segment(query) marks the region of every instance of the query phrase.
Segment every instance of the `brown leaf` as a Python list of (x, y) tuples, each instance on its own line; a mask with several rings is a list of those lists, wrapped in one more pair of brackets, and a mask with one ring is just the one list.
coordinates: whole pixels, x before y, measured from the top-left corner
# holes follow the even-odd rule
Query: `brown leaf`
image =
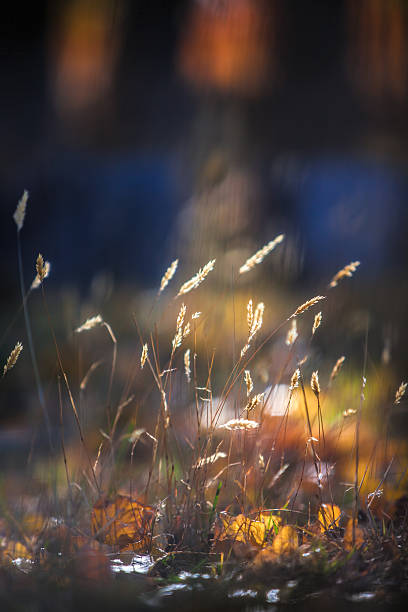
[(103, 542), (111, 546), (118, 547), (122, 550), (126, 548), (141, 552), (147, 550), (151, 540), (151, 532), (155, 515), (155, 511), (152, 507), (144, 505), (135, 500), (132, 500), (129, 496), (117, 495), (114, 500), (110, 500), (104, 497), (99, 499), (94, 505), (91, 519), (92, 523), (92, 531), (93, 535)]
[[(351, 517), (348, 521), (345, 531), (344, 538), (344, 546), (346, 550), (351, 551), (353, 548), (353, 520)], [(357, 521), (355, 523), (355, 538), (354, 547), (358, 550), (365, 542), (365, 536), (364, 532), (362, 528), (358, 526)]]

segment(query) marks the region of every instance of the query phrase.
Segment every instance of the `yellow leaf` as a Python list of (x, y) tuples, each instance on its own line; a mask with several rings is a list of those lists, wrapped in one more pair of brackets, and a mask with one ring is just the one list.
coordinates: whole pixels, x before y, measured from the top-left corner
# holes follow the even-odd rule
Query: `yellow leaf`
[(117, 495), (113, 501), (106, 498), (100, 498), (94, 505), (91, 519), (92, 523), (92, 534), (103, 542), (111, 546), (118, 546), (121, 550), (130, 546), (133, 550), (144, 551), (148, 548), (151, 540), (151, 531), (155, 515), (155, 511), (152, 507), (143, 505), (127, 496), (121, 495)]
[(224, 526), (224, 530), (220, 535), (219, 539), (222, 540), (229, 539), (238, 542), (242, 542), (262, 547), (264, 543), (266, 535), (266, 524), (262, 521), (255, 521), (245, 517), (242, 513), (234, 517), (222, 517), (222, 521)]
[[(351, 517), (348, 521), (345, 531), (344, 538), (344, 545), (345, 549), (349, 551), (353, 549), (353, 520)], [(362, 528), (358, 526), (357, 521), (355, 521), (355, 530), (354, 536), (355, 534), (354, 546), (356, 549), (360, 548), (365, 542), (364, 532)]]
[(278, 555), (287, 554), (294, 552), (298, 549), (298, 534), (295, 528), (289, 525), (284, 525), (286, 526), (281, 527), (278, 533), (273, 540), (272, 545), (272, 551)]
[(5, 544), (5, 546), (0, 548), (0, 557), (5, 560), (10, 561), (15, 559), (20, 558), (31, 560), (33, 556), (31, 551), (22, 543), (18, 541), (9, 540)]
[(320, 528), (322, 532), (339, 527), (340, 522), (341, 512), (340, 508), (336, 505), (332, 504), (322, 504), (319, 510), (318, 519), (320, 524)]

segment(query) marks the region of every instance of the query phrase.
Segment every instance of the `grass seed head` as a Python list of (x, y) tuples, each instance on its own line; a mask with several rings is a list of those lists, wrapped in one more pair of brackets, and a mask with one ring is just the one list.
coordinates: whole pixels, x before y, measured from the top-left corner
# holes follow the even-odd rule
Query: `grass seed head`
[(336, 287), (339, 281), (345, 277), (352, 277), (353, 274), (356, 270), (359, 265), (360, 265), (360, 261), (354, 261), (347, 265), (336, 273), (334, 277), (332, 279), (329, 285), (330, 288)]
[(140, 364), (141, 362), (141, 368), (142, 370), (144, 366), (147, 359), (148, 353), (148, 345), (146, 342), (143, 346), (142, 350)]
[(341, 356), (336, 362), (332, 370), (330, 377), (330, 381), (332, 381), (338, 374), (345, 360), (345, 356)]
[(291, 316), (290, 318), (296, 317), (309, 309), (320, 301), (326, 298), (323, 296), (318, 295), (308, 300), (299, 306)]
[(39, 253), (36, 262), (36, 269), (38, 279), (41, 284), (46, 277), (47, 273), (47, 271), (43, 257), (41, 253)]
[(3, 371), (3, 376), (11, 369), (13, 368), (17, 361), (22, 350), (23, 350), (23, 346), (21, 342), (19, 341), (11, 352), (4, 366)]
[(191, 382), (191, 376), (190, 357), (190, 349), (187, 349), (184, 354), (184, 364), (185, 374), (188, 382)]
[(215, 265), (216, 259), (211, 260), (201, 269), (189, 280), (182, 285), (177, 295), (177, 297), (181, 295), (185, 294), (189, 292), (200, 285), (204, 281), (206, 277), (209, 273), (213, 269)]
[(170, 281), (173, 277), (177, 269), (179, 260), (177, 259), (171, 263), (161, 280), (161, 282), (159, 290), (159, 295), (164, 290)]
[(98, 315), (88, 318), (80, 327), (76, 328), (75, 332), (78, 333), (82, 333), (83, 331), (87, 331), (94, 328), (95, 327), (101, 325), (103, 322), (102, 316), (99, 313)]
[(28, 191), (24, 190), (23, 194), (18, 203), (15, 211), (13, 215), (13, 218), (17, 226), (17, 230), (18, 232), (22, 229), (26, 213), (26, 208), (29, 195)]
[(260, 424), (258, 422), (251, 420), (240, 418), (232, 419), (223, 425), (218, 428), (222, 429), (226, 429), (232, 431), (243, 430), (247, 431), (251, 431), (259, 428)]
[(320, 393), (320, 386), (318, 376), (318, 371), (314, 371), (312, 374), (311, 379), (311, 386), (312, 390), (315, 394), (317, 397)]
[(244, 265), (240, 267), (239, 273), (242, 274), (249, 271), (254, 268), (257, 264), (261, 263), (268, 254), (279, 244), (283, 241), (285, 235), (281, 234), (276, 237), (276, 238), (265, 245), (246, 261)]
[(314, 335), (316, 331), (319, 327), (321, 323), (322, 319), (322, 312), (320, 312), (316, 315), (315, 316), (314, 321), (312, 329), (312, 335)]
[(253, 383), (250, 372), (249, 370), (245, 370), (244, 375), (244, 379), (246, 387), (247, 396), (248, 398), (253, 389)]
[(290, 390), (294, 390), (295, 388), (299, 386), (300, 374), (300, 370), (298, 367), (294, 372), (291, 379), (290, 384)]
[(296, 340), (298, 336), (297, 326), (296, 319), (291, 320), (291, 326), (288, 332), (287, 333), (286, 339), (285, 341), (287, 346), (292, 346)]
[[(37, 289), (41, 284), (41, 281), (37, 273), (31, 285), (31, 290)], [(46, 278), (49, 276), (51, 265), (49, 261), (45, 261), (44, 264), (45, 275), (44, 278)]]
[(399, 387), (396, 392), (395, 397), (394, 404), (399, 404), (401, 400), (405, 394), (407, 386), (408, 383), (401, 382), (400, 386)]

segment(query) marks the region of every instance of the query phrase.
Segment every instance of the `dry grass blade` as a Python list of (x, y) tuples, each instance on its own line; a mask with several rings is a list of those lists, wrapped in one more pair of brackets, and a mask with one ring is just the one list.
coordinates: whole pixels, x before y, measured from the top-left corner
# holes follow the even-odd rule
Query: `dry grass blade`
[(347, 265), (336, 273), (334, 277), (332, 279), (329, 285), (332, 288), (336, 286), (337, 286), (338, 282), (345, 277), (351, 277), (356, 270), (359, 265), (360, 265), (360, 261), (354, 261)]
[(268, 254), (279, 244), (283, 241), (285, 235), (281, 234), (276, 237), (276, 238), (265, 245), (246, 261), (244, 265), (240, 267), (239, 273), (242, 274), (249, 271), (254, 268), (257, 264), (261, 263)]
[(319, 295), (308, 300), (299, 306), (291, 316), (290, 319), (299, 315), (303, 313), (323, 299), (325, 299), (325, 296), (321, 296)]
[(401, 400), (405, 394), (407, 386), (408, 383), (401, 382), (400, 386), (399, 387), (396, 392), (395, 397), (394, 404), (399, 404)]
[(141, 362), (141, 368), (142, 370), (144, 366), (147, 359), (148, 351), (148, 346), (146, 342), (143, 346), (142, 350), (140, 364)]
[(330, 377), (330, 381), (332, 381), (338, 374), (345, 360), (345, 356), (341, 356), (337, 361), (332, 370)]
[(202, 268), (189, 280), (182, 285), (177, 295), (177, 297), (181, 295), (185, 294), (189, 292), (200, 285), (204, 280), (211, 270), (212, 271), (215, 265), (216, 259), (211, 260)]
[(168, 284), (173, 277), (177, 269), (179, 260), (177, 259), (171, 263), (161, 280), (161, 282), (159, 290), (159, 294), (161, 294)]
[(315, 316), (314, 321), (312, 329), (312, 335), (314, 335), (316, 331), (319, 327), (321, 325), (322, 317), (322, 312), (320, 312), (316, 315)]
[(21, 342), (17, 342), (17, 343), (14, 348), (11, 352), (4, 366), (3, 371), (3, 376), (11, 369), (13, 368), (17, 361), (22, 350), (23, 350), (23, 346)]
[(99, 314), (95, 316), (87, 319), (80, 327), (76, 328), (75, 332), (78, 333), (92, 329), (97, 326), (102, 324), (103, 322), (102, 316)]

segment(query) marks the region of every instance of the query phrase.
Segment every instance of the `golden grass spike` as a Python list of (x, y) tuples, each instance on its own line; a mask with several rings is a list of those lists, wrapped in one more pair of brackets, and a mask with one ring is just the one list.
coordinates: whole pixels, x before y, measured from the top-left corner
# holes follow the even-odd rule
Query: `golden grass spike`
[(15, 211), (13, 215), (13, 218), (17, 226), (17, 230), (18, 232), (22, 229), (26, 213), (26, 207), (29, 195), (28, 191), (24, 190), (23, 194), (18, 203)]
[(76, 328), (75, 332), (78, 333), (92, 329), (97, 326), (103, 323), (103, 321), (102, 316), (99, 314), (95, 316), (88, 318), (80, 327)]
[(340, 370), (345, 360), (345, 356), (341, 356), (336, 362), (332, 370), (330, 377), (330, 381), (331, 381), (336, 377)]
[(343, 268), (337, 272), (330, 282), (329, 287), (333, 288), (333, 287), (337, 286), (338, 282), (345, 277), (351, 277), (356, 270), (359, 265), (360, 265), (360, 261), (354, 261), (347, 265)]
[(261, 394), (254, 395), (248, 402), (245, 408), (245, 411), (247, 414), (258, 406), (258, 404), (262, 403), (264, 397), (264, 393), (259, 393)]
[(247, 396), (248, 398), (253, 389), (253, 383), (250, 372), (249, 370), (245, 370), (244, 375), (244, 379), (246, 387)]
[(179, 261), (178, 258), (171, 263), (161, 280), (161, 282), (159, 290), (159, 295), (164, 290), (170, 281), (173, 277), (177, 269)]
[(142, 370), (144, 366), (147, 359), (148, 353), (148, 345), (146, 342), (143, 346), (142, 350), (140, 364), (141, 364), (141, 368)]
[(181, 295), (185, 294), (189, 292), (200, 285), (205, 279), (211, 270), (212, 271), (215, 265), (216, 259), (211, 260), (202, 268), (189, 280), (182, 285), (177, 295), (177, 297)]
[(231, 431), (242, 430), (251, 431), (259, 428), (260, 424), (258, 422), (251, 420), (240, 418), (232, 419), (223, 425), (219, 426), (220, 429), (226, 429)]
[(184, 303), (183, 303), (178, 314), (176, 325), (176, 333), (173, 339), (172, 344), (174, 350), (180, 346), (182, 342), (183, 338), (183, 326), (187, 308)]
[(214, 463), (218, 460), (222, 458), (226, 458), (227, 454), (224, 452), (218, 452), (217, 450), (217, 452), (207, 457), (202, 458), (198, 460), (196, 464), (192, 467), (196, 469), (203, 467), (209, 464), (213, 464)]
[(46, 269), (43, 257), (41, 253), (39, 253), (36, 262), (36, 267), (37, 275), (39, 279), (39, 280), (41, 284), (46, 277)]
[(199, 312), (195, 312), (191, 317), (192, 320), (198, 319), (201, 315), (203, 313)]
[(294, 372), (291, 378), (290, 385), (290, 390), (294, 390), (295, 388), (299, 386), (300, 374), (300, 370), (298, 367)]
[(293, 314), (288, 318), (293, 318), (306, 311), (313, 306), (323, 299), (327, 299), (323, 296), (318, 295), (308, 300), (298, 307)]
[(261, 263), (268, 254), (279, 244), (283, 241), (285, 235), (281, 234), (276, 237), (276, 238), (265, 245), (246, 261), (244, 265), (240, 267), (239, 273), (242, 274), (249, 271), (254, 268), (257, 264)]
[(263, 322), (263, 317), (265, 306), (263, 302), (258, 303), (254, 312), (252, 325), (249, 336), (248, 341), (248, 345), (259, 330), (262, 326)]
[(318, 371), (314, 371), (312, 374), (311, 379), (311, 387), (316, 396), (318, 396), (320, 393), (320, 388), (318, 376)]
[(401, 400), (405, 394), (407, 387), (407, 385), (408, 383), (401, 382), (400, 386), (399, 387), (396, 392), (395, 397), (394, 404), (399, 404)]
[(287, 333), (286, 340), (285, 339), (286, 345), (291, 346), (293, 345), (298, 336), (297, 326), (296, 319), (292, 319), (291, 326)]
[(17, 342), (14, 348), (11, 352), (4, 366), (3, 371), (3, 376), (11, 369), (13, 368), (17, 361), (22, 350), (23, 350), (23, 346), (21, 342)]
[(252, 329), (254, 315), (253, 310), (253, 304), (252, 299), (250, 299), (247, 305), (247, 321), (249, 334), (251, 333), (251, 329)]
[(184, 354), (184, 364), (185, 374), (188, 382), (190, 383), (191, 381), (191, 376), (190, 357), (190, 349), (187, 349)]
[[(37, 273), (31, 285), (31, 290), (37, 289), (41, 284), (41, 281)], [(45, 274), (44, 278), (46, 278), (49, 276), (51, 265), (49, 261), (45, 261), (44, 264), (44, 268)]]
[(316, 331), (319, 327), (321, 325), (322, 319), (322, 312), (320, 312), (316, 315), (315, 316), (314, 321), (312, 329), (312, 335), (314, 335)]

